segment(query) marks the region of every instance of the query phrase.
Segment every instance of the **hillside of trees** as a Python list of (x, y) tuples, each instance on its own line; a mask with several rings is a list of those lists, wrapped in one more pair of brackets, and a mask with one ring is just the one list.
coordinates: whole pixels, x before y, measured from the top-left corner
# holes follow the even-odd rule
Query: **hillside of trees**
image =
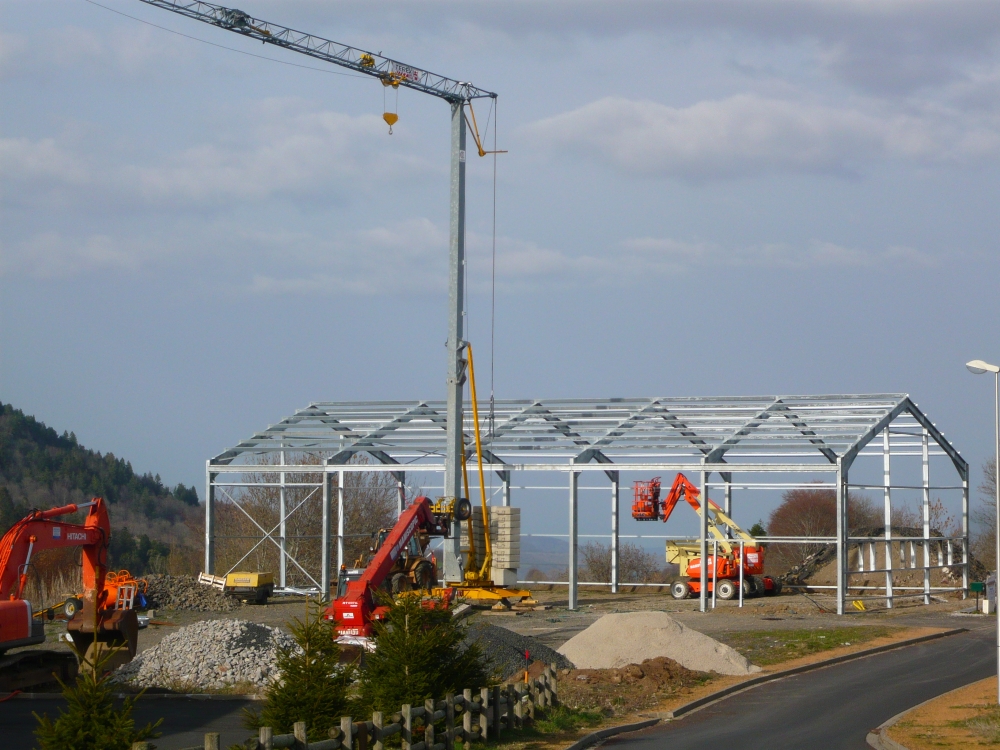
[(111, 567), (125, 567), (137, 574), (167, 569), (169, 558), (190, 558), (197, 532), (199, 499), (196, 489), (179, 484), (172, 488), (165, 486), (158, 475), (136, 473), (129, 462), (110, 453), (103, 454), (80, 445), (73, 433), (60, 433), (9, 404), (0, 403), (0, 532), (4, 532), (32, 509), (83, 502), (100, 495), (108, 502), (112, 524)]

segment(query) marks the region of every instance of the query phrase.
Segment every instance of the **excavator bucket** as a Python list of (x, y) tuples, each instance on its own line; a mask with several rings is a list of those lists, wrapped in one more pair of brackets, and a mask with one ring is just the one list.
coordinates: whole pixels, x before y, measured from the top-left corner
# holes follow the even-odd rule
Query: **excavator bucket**
[(108, 658), (104, 668), (109, 671), (131, 661), (137, 652), (138, 630), (138, 620), (136, 612), (132, 609), (102, 610), (96, 619), (91, 604), (86, 602), (82, 610), (71, 620), (67, 623), (67, 632), (74, 650), (82, 661), (93, 661)]

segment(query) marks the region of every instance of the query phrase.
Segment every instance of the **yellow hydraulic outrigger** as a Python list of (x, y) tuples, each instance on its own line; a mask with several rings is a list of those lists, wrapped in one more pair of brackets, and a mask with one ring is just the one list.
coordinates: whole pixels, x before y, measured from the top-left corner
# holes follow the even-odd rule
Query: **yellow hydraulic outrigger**
[[(476, 560), (477, 556), (473, 520), (471, 515), (467, 521), (469, 546), (463, 581), (447, 584), (455, 589), (458, 596), (470, 599), (507, 603), (520, 602), (524, 604), (534, 604), (530, 590), (513, 589), (495, 585), (491, 578), (492, 556), (489, 516), (483, 468), (482, 449), (474, 371), (473, 355), (471, 344), (466, 343), (468, 360), (470, 391), (473, 414), (476, 451), (478, 465), (484, 538), (484, 556), (482, 566), (477, 566)], [(463, 459), (462, 466), (466, 495), (470, 496), (466, 463)]]

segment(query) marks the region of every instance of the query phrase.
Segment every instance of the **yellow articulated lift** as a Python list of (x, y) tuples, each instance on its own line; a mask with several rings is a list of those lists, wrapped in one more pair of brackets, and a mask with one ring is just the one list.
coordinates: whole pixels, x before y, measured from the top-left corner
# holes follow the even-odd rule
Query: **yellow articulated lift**
[[(475, 446), (478, 466), (484, 539), (484, 554), (482, 564), (477, 564), (478, 553), (476, 548), (473, 518), (469, 517), (466, 522), (469, 542), (466, 564), (464, 568), (464, 580), (457, 582), (447, 582), (446, 586), (454, 590), (455, 596), (481, 603), (491, 603), (505, 609), (511, 605), (532, 606), (536, 604), (529, 590), (510, 588), (496, 585), (491, 577), (492, 551), (489, 511), (485, 486), (481, 438), (474, 370), (473, 355), (471, 344), (465, 342), (469, 373), (470, 393), (473, 413)], [(469, 486), (466, 462), (462, 461), (462, 465), (465, 494), (469, 497)], [(450, 502), (442, 498), (435, 510), (444, 512), (444, 505)], [(434, 594), (443, 595), (446, 589), (437, 589)]]

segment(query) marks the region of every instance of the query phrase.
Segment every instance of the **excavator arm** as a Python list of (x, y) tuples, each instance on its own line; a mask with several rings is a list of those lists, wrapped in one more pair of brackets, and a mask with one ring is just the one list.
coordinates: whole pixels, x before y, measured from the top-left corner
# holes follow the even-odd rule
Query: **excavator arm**
[[(73, 504), (42, 511), (36, 510), (14, 525), (0, 540), (0, 599), (21, 600), (32, 557), (42, 550), (69, 547), (83, 547), (83, 583), (85, 594), (91, 591), (103, 591), (107, 567), (107, 546), (110, 535), (110, 523), (103, 498), (96, 498), (89, 503)], [(84, 524), (69, 524), (55, 520), (60, 517), (90, 507)]]

